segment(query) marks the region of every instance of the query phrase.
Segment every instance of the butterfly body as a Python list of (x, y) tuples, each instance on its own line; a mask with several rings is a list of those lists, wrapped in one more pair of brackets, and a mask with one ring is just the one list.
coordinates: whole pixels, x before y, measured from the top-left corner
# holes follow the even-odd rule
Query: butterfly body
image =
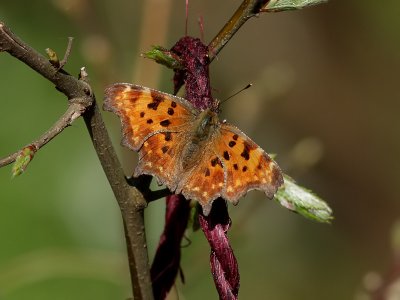
[(236, 204), (239, 198), (252, 189), (259, 189), (264, 191), (268, 197), (272, 198), (277, 189), (283, 182), (281, 171), (275, 162), (256, 144), (237, 128), (225, 122), (221, 122), (216, 111), (212, 108), (201, 111), (195, 109), (189, 101), (181, 98), (144, 87), (123, 83), (119, 83), (106, 88), (105, 95), (104, 109), (115, 112), (121, 118), (123, 137), (123, 144), (132, 149), (139, 152), (139, 160), (134, 175), (148, 174), (156, 177), (159, 183), (164, 184), (172, 191), (176, 193), (181, 193), (188, 199), (197, 200), (203, 207), (203, 213), (208, 214), (211, 208), (212, 201), (220, 197)]
[(198, 157), (201, 157), (202, 152), (205, 148), (210, 140), (213, 140), (216, 133), (218, 122), (218, 118), (217, 114), (208, 109), (201, 112), (194, 122), (192, 131), (188, 133), (187, 141), (180, 156), (180, 160), (182, 163), (182, 168), (184, 172), (190, 171), (194, 166), (198, 160)]

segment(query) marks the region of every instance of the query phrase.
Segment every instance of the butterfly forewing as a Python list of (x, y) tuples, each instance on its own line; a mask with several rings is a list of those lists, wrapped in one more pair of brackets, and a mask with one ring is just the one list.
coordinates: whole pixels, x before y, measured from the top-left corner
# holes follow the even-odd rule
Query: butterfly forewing
[(222, 197), (236, 204), (239, 199), (250, 190), (255, 189), (263, 190), (269, 198), (272, 198), (278, 188), (283, 182), (283, 178), (280, 170), (276, 163), (266, 154), (264, 150), (234, 126), (224, 123), (220, 128), (221, 135), (220, 140), (215, 143), (216, 151), (221, 159), (225, 168), (226, 176), (226, 183)]
[(148, 137), (155, 133), (168, 131), (177, 132), (184, 130), (193, 119), (192, 106), (187, 100), (144, 87), (125, 83), (117, 83), (107, 88), (105, 94), (104, 109), (115, 113), (120, 116), (121, 120), (123, 136), (123, 144), (136, 151), (138, 151)]

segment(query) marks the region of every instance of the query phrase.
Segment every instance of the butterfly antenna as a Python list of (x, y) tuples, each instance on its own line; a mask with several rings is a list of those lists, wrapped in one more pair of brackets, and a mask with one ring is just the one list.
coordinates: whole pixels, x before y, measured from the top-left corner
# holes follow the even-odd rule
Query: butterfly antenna
[(252, 85), (250, 82), (248, 85), (241, 89), (237, 92), (227, 98), (220, 102), (220, 106), (223, 102), (224, 103), (235, 96), (247, 89), (251, 87)]
[(186, 0), (186, 13), (185, 28), (185, 36), (187, 36), (188, 32), (188, 12), (189, 0)]

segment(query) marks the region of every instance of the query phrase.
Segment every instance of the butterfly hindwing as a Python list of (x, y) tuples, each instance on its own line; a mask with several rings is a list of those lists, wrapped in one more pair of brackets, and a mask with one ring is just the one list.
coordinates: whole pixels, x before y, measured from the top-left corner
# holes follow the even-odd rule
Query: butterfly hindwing
[(283, 182), (282, 174), (277, 164), (266, 154), (264, 150), (238, 129), (230, 124), (222, 123), (220, 129), (221, 134), (215, 145), (216, 150), (225, 168), (226, 176), (226, 183), (222, 197), (236, 204), (240, 198), (250, 190), (255, 189), (263, 190), (266, 194), (268, 198), (272, 198), (278, 188)]
[(179, 162), (179, 155), (181, 151), (180, 147), (182, 146), (184, 139), (184, 132), (176, 133), (178, 132), (160, 132), (149, 137), (143, 144), (139, 151), (139, 159), (138, 164), (135, 170), (135, 177), (144, 174), (155, 176), (161, 184), (165, 184), (172, 192), (176, 189), (177, 185), (181, 178), (178, 177), (177, 166)]
[(195, 199), (203, 206), (203, 212), (207, 215), (211, 208), (212, 201), (221, 196), (225, 182), (225, 177), (224, 168), (220, 159), (215, 154), (211, 144), (204, 150), (203, 154), (195, 168), (188, 174), (187, 179), (181, 183), (182, 187), (181, 193), (188, 199)]
[(140, 86), (126, 83), (119, 83), (109, 86), (105, 91), (104, 109), (115, 113), (120, 116), (121, 120), (123, 136), (123, 144), (136, 151), (138, 151), (148, 137), (157, 132), (161, 132), (170, 131), (174, 132), (179, 131), (190, 123), (194, 117), (192, 105), (187, 100), (155, 90)]

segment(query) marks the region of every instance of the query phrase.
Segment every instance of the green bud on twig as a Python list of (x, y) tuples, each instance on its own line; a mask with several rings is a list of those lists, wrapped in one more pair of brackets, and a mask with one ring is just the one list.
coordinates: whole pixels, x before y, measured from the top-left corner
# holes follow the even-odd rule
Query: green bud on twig
[(57, 70), (60, 66), (60, 61), (55, 51), (50, 48), (46, 48), (45, 50), (49, 58), (49, 61)]
[(22, 174), (25, 170), (30, 162), (33, 158), (36, 151), (36, 147), (33, 145), (29, 145), (21, 150), (18, 154), (18, 155), (12, 168), (12, 177), (15, 177)]

